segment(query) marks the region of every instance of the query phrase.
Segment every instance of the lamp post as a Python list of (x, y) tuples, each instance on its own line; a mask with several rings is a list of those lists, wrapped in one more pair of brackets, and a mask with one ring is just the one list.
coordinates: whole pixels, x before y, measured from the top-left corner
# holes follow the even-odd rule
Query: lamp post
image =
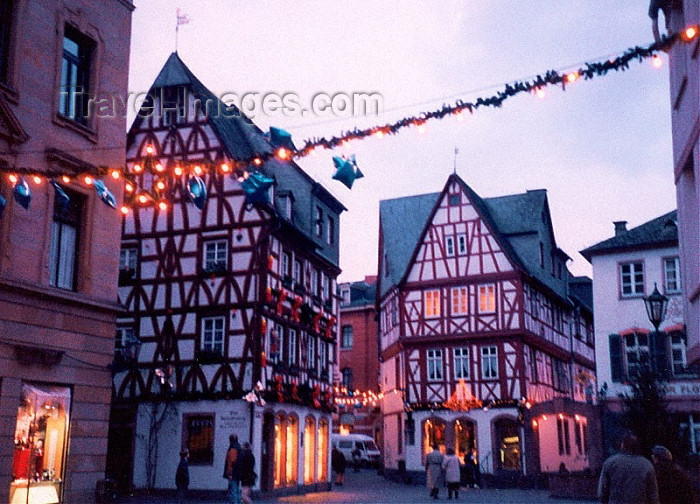
[(652, 370), (658, 372), (664, 372), (667, 366), (665, 362), (666, 357), (665, 344), (665, 340), (662, 333), (659, 332), (659, 327), (665, 317), (668, 304), (668, 297), (660, 293), (655, 282), (653, 293), (648, 296), (643, 298), (648, 317), (655, 330), (650, 336), (650, 357)]

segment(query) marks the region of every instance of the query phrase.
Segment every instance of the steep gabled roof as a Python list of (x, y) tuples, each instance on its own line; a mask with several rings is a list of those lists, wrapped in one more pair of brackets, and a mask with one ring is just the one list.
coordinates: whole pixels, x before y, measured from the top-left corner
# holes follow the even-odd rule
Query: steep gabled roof
[(593, 256), (627, 251), (634, 249), (645, 249), (678, 246), (677, 210), (674, 210), (649, 221), (589, 247), (580, 252), (590, 263)]
[[(207, 111), (210, 123), (221, 140), (229, 155), (234, 160), (248, 160), (258, 155), (268, 154), (272, 152), (272, 147), (259, 128), (255, 125), (234, 105), (227, 105), (202, 84), (181, 59), (177, 53), (172, 53), (159, 73), (149, 91), (149, 95), (153, 95), (155, 90), (170, 87), (187, 87), (203, 105), (203, 109)], [(134, 125), (138, 125), (141, 118), (137, 117)], [(204, 104), (209, 104), (210, 110), (204, 109)]]

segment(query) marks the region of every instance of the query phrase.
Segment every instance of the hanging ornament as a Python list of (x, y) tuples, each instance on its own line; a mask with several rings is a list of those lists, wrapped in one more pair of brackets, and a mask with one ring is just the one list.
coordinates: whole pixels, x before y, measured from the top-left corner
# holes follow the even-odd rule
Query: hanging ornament
[(187, 186), (189, 196), (192, 201), (198, 209), (202, 210), (206, 200), (207, 194), (206, 188), (203, 180), (198, 176), (194, 175), (188, 177)]
[(343, 157), (335, 156), (333, 157), (333, 161), (336, 168), (336, 172), (332, 178), (338, 180), (351, 189), (355, 179), (361, 178), (364, 176), (357, 166), (354, 154), (348, 159)]
[(98, 195), (104, 204), (116, 210), (117, 203), (115, 198), (111, 192), (101, 180), (94, 180), (92, 183)]
[(3, 212), (6, 205), (6, 200), (1, 194), (0, 197), (0, 219), (2, 216)]
[(260, 203), (269, 204), (269, 197), (268, 190), (274, 184), (274, 179), (267, 177), (259, 172), (250, 172), (247, 177), (240, 181), (242, 189), (244, 190), (247, 205), (251, 205), (255, 203)]
[(50, 179), (50, 183), (53, 187), (55, 192), (55, 199), (61, 206), (64, 210), (68, 205), (70, 201), (69, 197), (60, 185), (52, 179)]
[(13, 191), (13, 196), (16, 202), (21, 205), (24, 209), (28, 209), (31, 199), (31, 191), (28, 184), (24, 178), (20, 178), (15, 185)]
[(291, 151), (296, 151), (296, 148), (292, 140), (290, 133), (285, 130), (278, 128), (274, 127), (270, 127), (269, 136), (271, 145), (276, 149), (282, 148), (287, 149)]

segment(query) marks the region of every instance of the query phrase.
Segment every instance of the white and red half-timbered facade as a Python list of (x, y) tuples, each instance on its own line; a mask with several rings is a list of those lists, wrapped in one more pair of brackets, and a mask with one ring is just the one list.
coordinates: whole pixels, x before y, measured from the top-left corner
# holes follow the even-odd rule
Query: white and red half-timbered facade
[[(119, 300), (126, 310), (118, 323), (110, 465), (111, 475), (127, 474), (126, 486), (172, 488), (180, 449), (190, 449), (191, 489), (223, 491), (227, 483), (221, 476), (229, 435), (236, 432), (241, 442), (250, 441), (256, 458), (257, 488), (265, 493), (327, 487), (329, 480), (329, 447), (336, 336), (339, 215), (345, 208), (326, 190), (292, 162), (283, 162), (269, 156), (273, 150), (269, 138), (233, 107), (227, 107), (205, 88), (174, 52), (152, 86), (149, 99), (128, 133), (127, 165), (137, 188), (153, 188), (149, 195), (164, 199), (139, 207), (137, 193), (134, 208), (123, 220)], [(264, 160), (253, 170), (275, 181), (267, 192), (257, 193), (257, 201), (248, 200), (234, 166), (256, 158)], [(189, 179), (200, 173), (207, 195), (190, 194)], [(146, 464), (131, 465), (133, 460), (146, 460)]]
[(569, 470), (589, 467), (586, 442), (588, 420), (582, 408), (594, 389), (594, 349), (589, 278), (573, 278), (565, 265), (569, 257), (556, 246), (545, 190), (482, 200), (458, 175), (451, 175), (442, 192), (381, 201), (380, 212), (378, 291), (381, 357), (380, 385), (383, 393), (385, 467), (396, 470), (404, 460), (407, 471), (422, 471), (425, 455), (436, 442), (442, 450), (451, 447), (461, 456), (476, 456), (482, 472), (504, 478), (557, 470), (563, 462)]

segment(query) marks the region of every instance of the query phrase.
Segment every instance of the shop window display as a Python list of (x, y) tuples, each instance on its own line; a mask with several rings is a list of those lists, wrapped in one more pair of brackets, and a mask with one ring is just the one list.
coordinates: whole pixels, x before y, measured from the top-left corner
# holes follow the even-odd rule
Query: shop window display
[(10, 491), (10, 504), (55, 504), (62, 503), (62, 487), (64, 472), (68, 430), (70, 399), (70, 388), (24, 383), (22, 389), (15, 430), (15, 447), (12, 468), (12, 479)]

